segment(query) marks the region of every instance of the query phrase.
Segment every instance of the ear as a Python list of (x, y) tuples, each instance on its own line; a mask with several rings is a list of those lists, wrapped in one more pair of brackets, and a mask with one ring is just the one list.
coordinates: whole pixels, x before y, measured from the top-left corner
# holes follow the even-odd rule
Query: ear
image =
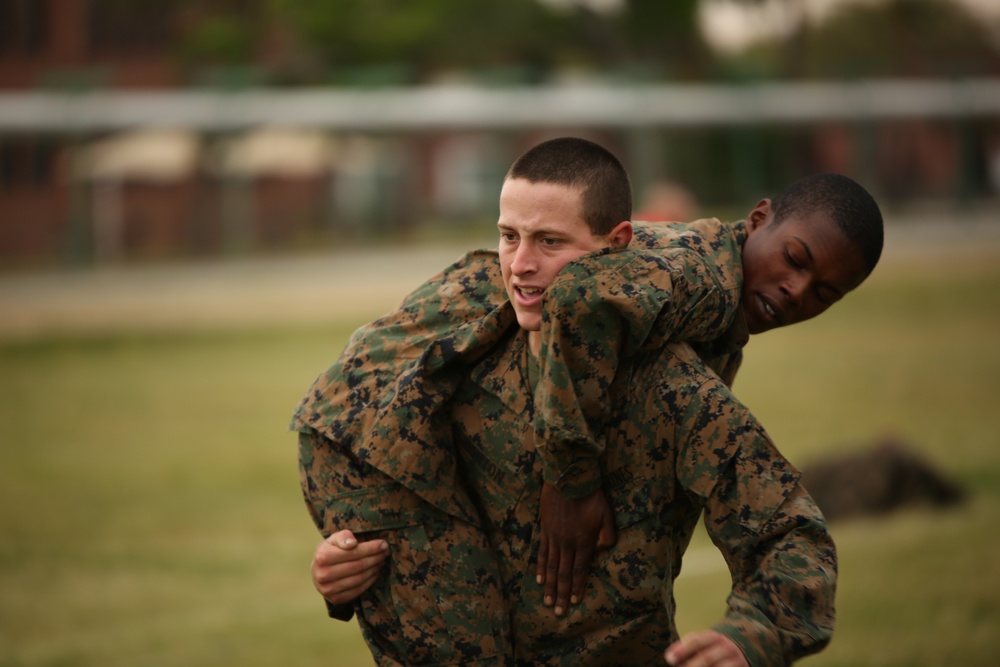
[(747, 232), (751, 233), (769, 224), (772, 218), (771, 200), (767, 198), (760, 200), (754, 208), (748, 214), (746, 220)]
[(622, 221), (612, 229), (610, 233), (605, 238), (609, 246), (616, 247), (623, 247), (628, 245), (631, 241), (633, 237), (633, 227), (630, 221)]

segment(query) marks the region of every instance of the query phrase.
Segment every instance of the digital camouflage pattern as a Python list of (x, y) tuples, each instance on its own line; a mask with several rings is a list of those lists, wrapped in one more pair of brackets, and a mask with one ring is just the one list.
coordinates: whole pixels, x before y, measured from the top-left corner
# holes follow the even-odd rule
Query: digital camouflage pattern
[[(484, 539), (478, 510), (459, 478), (457, 456), (444, 406), (479, 359), (518, 331), (512, 309), (506, 300), (496, 252), (478, 251), (467, 256), (410, 294), (397, 310), (356, 332), (339, 360), (317, 380), (297, 409), (291, 427), (299, 433), (303, 492), (315, 522), (324, 536), (343, 528), (389, 540), (393, 553), (389, 575), (354, 605), (367, 640), (380, 664), (446, 664), (496, 660), (509, 655), (504, 634), (512, 632), (501, 618), (475, 615), (496, 605), (502, 594), (493, 583), (501, 579), (495, 556)], [(583, 257), (547, 290), (542, 332), (544, 369), (537, 387), (552, 420), (536, 415), (526, 423), (522, 413), (514, 423), (552, 436), (538, 451), (539, 466), (565, 490), (584, 489), (607, 458), (605, 439), (589, 433), (611, 433), (607, 427), (620, 419), (596, 398), (608, 393), (624, 354), (643, 356), (672, 337), (697, 340), (720, 372), (731, 374), (739, 364), (739, 350), (748, 336), (738, 311), (743, 228), (709, 220), (682, 226), (636, 224), (636, 236), (628, 250), (612, 250)], [(419, 543), (421, 559), (404, 567), (402, 555)], [(392, 600), (426, 600), (416, 609)], [(560, 416), (562, 409), (577, 410), (575, 418)], [(409, 534), (422, 527), (426, 538)], [(462, 600), (468, 590), (476, 593), (471, 600)], [(593, 308), (575, 307), (587, 301)]]
[[(744, 227), (711, 219), (680, 225), (637, 223), (635, 238), (627, 249), (611, 249), (579, 258), (546, 290), (542, 326), (541, 388), (550, 388), (545, 409), (535, 425), (551, 447), (547, 467), (558, 488), (569, 495), (593, 485), (593, 455), (601, 448), (589, 434), (587, 419), (598, 425), (607, 417), (599, 394), (613, 379), (620, 350), (630, 354), (640, 349), (658, 347), (665, 339), (703, 341), (734, 331), (743, 271), (739, 251), (745, 234)], [(457, 487), (453, 449), (439, 444), (448, 438), (438, 413), (467, 367), (517, 324), (505, 292), (496, 251), (473, 251), (411, 293), (396, 310), (356, 331), (338, 360), (319, 377), (299, 405), (291, 422), (292, 431), (307, 426), (328, 437), (443, 511), (475, 524), (475, 512), (451, 491)], [(580, 337), (582, 323), (595, 329), (595, 338), (588, 341)], [(744, 327), (735, 349), (747, 341)]]
[(297, 408), (290, 427), (297, 432), (308, 426), (442, 511), (473, 524), (478, 523), (477, 511), (460, 492), (453, 449), (445, 444), (449, 437), (447, 420), (439, 409), (455, 390), (463, 369), (496, 343), (504, 332), (517, 325), (514, 313), (505, 296), (496, 252), (475, 250), (409, 294), (397, 309), (354, 332), (341, 356), (316, 381)]
[(496, 558), (483, 529), (442, 512), (405, 487), (309, 428), (299, 434), (301, 468), (306, 499), (312, 515), (324, 535), (349, 527), (359, 540), (385, 539), (392, 553), (377, 582), (353, 603), (330, 608), (331, 616), (345, 620), (356, 614), (365, 641), (378, 665), (475, 665), (479, 667), (512, 667), (513, 650)]
[(538, 397), (534, 424), (547, 481), (569, 498), (585, 497), (601, 486), (598, 459), (604, 448), (602, 435), (612, 412), (607, 392), (622, 359), (663, 347), (668, 340), (708, 344), (726, 335), (739, 341), (730, 351), (741, 349), (748, 336), (738, 317), (742, 279), (741, 249), (746, 227), (726, 225), (714, 218), (673, 226), (638, 224), (629, 251), (585, 256), (567, 265), (545, 292), (540, 336)]
[(299, 432), (299, 463), (303, 493), (313, 520), (324, 537), (342, 529), (351, 529), (359, 540), (386, 539), (392, 555), (382, 577), (353, 604), (329, 609), (332, 616), (346, 620), (356, 614), (366, 642), (378, 665), (467, 665), (509, 667), (513, 655), (495, 556), (482, 531), (477, 510), (457, 480), (455, 455), (450, 443), (450, 425), (440, 408), (458, 385), (461, 369), (516, 322), (512, 309), (495, 286), (502, 283), (495, 252), (472, 252), (408, 296), (397, 310), (355, 332), (339, 360), (318, 379), (297, 409), (291, 428)]
[(798, 482), (799, 474), (779, 453), (755, 419), (686, 343), (626, 358), (609, 390), (611, 408), (602, 462), (602, 485), (614, 510), (619, 539), (613, 548), (596, 553), (583, 600), (558, 618), (542, 603), (542, 588), (535, 580), (539, 502), (543, 473), (530, 421), (535, 407), (527, 371), (530, 358), (525, 335), (517, 335), (480, 362), (457, 393), (452, 405), (456, 439), (473, 492), (481, 499), (490, 540), (497, 548), (500, 574), (511, 608), (511, 625), (518, 667), (533, 665), (662, 665), (662, 651), (677, 638), (672, 589), (698, 518), (704, 512), (706, 529), (729, 565), (733, 582), (727, 614), (715, 628), (734, 640), (754, 667), (785, 665), (826, 645), (832, 632), (837, 559), (821, 513)]

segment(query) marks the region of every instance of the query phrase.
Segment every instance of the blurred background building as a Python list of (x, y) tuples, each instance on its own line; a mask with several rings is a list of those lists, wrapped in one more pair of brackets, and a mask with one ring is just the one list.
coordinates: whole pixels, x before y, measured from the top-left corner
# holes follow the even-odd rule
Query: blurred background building
[[(448, 0), (429, 3), (380, 0), (0, 0), (0, 265), (102, 261), (318, 247), (465, 230), (495, 218), (499, 184), (510, 161), (528, 146), (549, 136), (578, 133), (615, 149), (634, 175), (637, 213), (668, 216), (709, 214), (733, 218), (796, 177), (821, 170), (851, 174), (873, 190), (888, 211), (993, 210), (1000, 198), (1000, 2), (968, 0)], [(661, 202), (665, 192), (673, 192), (675, 208)]]

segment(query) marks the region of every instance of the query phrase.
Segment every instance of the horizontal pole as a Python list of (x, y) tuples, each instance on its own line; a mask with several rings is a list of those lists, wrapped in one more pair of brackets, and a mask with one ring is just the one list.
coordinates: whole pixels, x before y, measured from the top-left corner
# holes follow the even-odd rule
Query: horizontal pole
[(657, 85), (651, 86), (573, 85), (545, 87), (490, 88), (455, 85), (369, 90), (339, 89), (249, 89), (240, 91), (190, 90), (59, 92), (0, 92), (0, 132), (84, 132), (111, 131), (153, 126), (181, 127), (202, 131), (232, 131), (263, 124), (307, 126), (337, 131), (406, 131), (588, 126), (620, 127), (732, 125), (930, 117), (1000, 116), (1000, 79), (967, 79), (951, 81), (870, 80), (846, 83), (772, 83), (737, 85)]

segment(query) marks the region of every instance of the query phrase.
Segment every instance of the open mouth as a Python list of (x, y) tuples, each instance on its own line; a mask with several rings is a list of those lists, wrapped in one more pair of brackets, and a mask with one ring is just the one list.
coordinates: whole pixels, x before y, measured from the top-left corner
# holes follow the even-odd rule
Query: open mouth
[(782, 315), (769, 300), (762, 296), (758, 296), (758, 301), (760, 305), (760, 309), (763, 313), (766, 319), (773, 323), (774, 325), (779, 326), (782, 324)]
[(544, 291), (544, 288), (534, 287), (515, 286), (515, 293), (519, 296), (521, 301), (525, 302), (532, 303), (540, 299)]

